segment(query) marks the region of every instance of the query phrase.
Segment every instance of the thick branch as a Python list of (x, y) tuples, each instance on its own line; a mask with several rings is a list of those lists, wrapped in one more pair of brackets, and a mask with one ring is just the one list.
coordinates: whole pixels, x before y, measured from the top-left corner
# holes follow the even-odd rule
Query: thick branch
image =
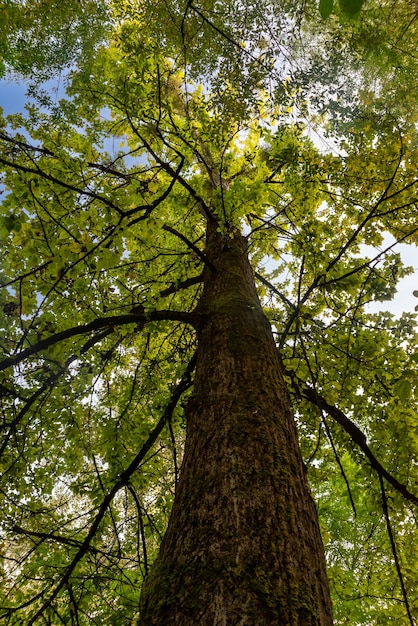
[[(80, 541), (67, 537), (61, 535), (57, 535), (52, 532), (46, 533), (25, 529), (17, 525), (12, 526), (12, 531), (16, 534), (20, 534), (32, 538), (40, 539), (42, 541), (40, 543), (44, 541), (51, 541), (72, 547), (79, 548), (81, 545), (81, 541)], [(105, 552), (96, 548), (93, 546), (89, 546), (89, 551), (95, 554), (100, 554), (104, 555), (108, 558), (110, 556), (109, 552)]]
[(259, 273), (255, 271), (254, 276), (262, 283), (271, 291), (281, 299), (284, 304), (293, 310), (297, 307), (269, 281)]
[[(170, 193), (178, 177), (183, 166), (184, 157), (180, 155), (180, 163), (172, 178), (168, 188), (156, 199), (151, 204), (141, 205), (127, 211), (123, 211), (108, 199), (96, 193), (89, 190), (82, 189), (58, 179), (44, 172), (36, 164), (36, 169), (31, 168), (11, 161), (7, 161), (1, 158), (0, 161), (9, 166), (28, 173), (34, 173), (55, 183), (63, 187), (91, 197), (100, 201), (115, 209), (121, 215), (125, 217), (129, 217), (141, 211), (144, 211), (144, 215), (131, 221), (130, 225), (147, 218), (151, 213)], [(59, 159), (54, 153), (42, 147), (33, 146), (25, 142), (19, 141), (5, 134), (0, 132), (0, 138), (17, 146), (23, 150), (28, 150), (40, 153), (52, 158)], [(102, 172), (110, 174), (128, 181), (132, 180), (132, 174), (120, 172), (109, 165), (90, 162), (86, 164), (91, 168), (97, 169)]]
[(189, 278), (179, 283), (173, 284), (160, 292), (160, 297), (164, 297), (175, 293), (181, 290), (186, 289), (190, 287), (203, 282), (203, 277), (201, 273), (200, 275)]
[(334, 418), (343, 428), (350, 437), (360, 448), (368, 459), (373, 469), (399, 492), (406, 499), (418, 505), (418, 497), (409, 491), (406, 486), (401, 483), (388, 472), (375, 457), (367, 444), (365, 435), (343, 412), (336, 407), (330, 404), (312, 388), (305, 387), (300, 391), (304, 397)]
[(150, 205), (143, 205), (135, 207), (124, 214), (128, 217), (134, 215), (141, 210), (145, 211), (144, 215), (129, 222), (127, 226), (131, 226), (138, 222), (143, 220), (147, 218), (155, 208), (165, 200), (169, 195), (180, 175), (181, 170), (183, 166), (184, 161), (184, 157), (180, 154), (180, 162), (177, 168), (173, 173), (170, 183), (163, 193), (156, 198)]
[[(165, 171), (173, 178), (174, 178), (187, 190), (190, 195), (198, 204), (201, 208), (203, 212), (208, 219), (213, 219), (212, 213), (203, 199), (195, 190), (190, 183), (177, 172), (172, 167), (169, 163), (163, 160), (152, 148), (149, 142), (141, 134), (127, 111), (125, 111), (130, 125), (133, 131), (141, 141), (150, 154), (161, 167)], [(164, 144), (175, 152), (180, 159), (184, 159), (184, 156), (176, 148), (172, 146), (160, 135), (160, 137), (164, 142)]]
[(188, 8), (192, 9), (196, 14), (216, 32), (233, 46), (239, 49), (239, 51), (249, 57), (252, 61), (265, 70), (271, 73), (271, 67), (267, 66), (262, 60), (261, 57), (257, 57), (253, 54), (241, 46), (239, 41), (236, 41), (233, 37), (217, 26), (198, 9), (192, 2), (188, 2)]
[(371, 264), (374, 263), (376, 264), (380, 262), (381, 258), (398, 245), (418, 231), (418, 227), (414, 227), (414, 228), (398, 239), (393, 243), (380, 252), (375, 256), (369, 260), (363, 263), (351, 270), (341, 275), (331, 279), (325, 280), (321, 283), (321, 287), (325, 287), (336, 283), (349, 277), (365, 268), (371, 269)]
[(50, 336), (23, 350), (19, 353), (0, 362), (0, 371), (19, 363), (29, 356), (40, 352), (66, 339), (96, 331), (100, 329), (136, 323), (144, 324), (148, 322), (165, 320), (172, 321), (177, 321), (195, 325), (196, 321), (196, 316), (190, 313), (179, 311), (161, 310), (163, 311), (156, 311), (132, 313), (126, 315), (112, 316), (97, 319), (87, 324), (72, 327)]
[(395, 168), (384, 190), (377, 201), (360, 223), (340, 250), (333, 260), (329, 262), (325, 270), (326, 275), (338, 262), (343, 256), (347, 250), (357, 238), (359, 234), (364, 228), (368, 222), (376, 216), (377, 210), (381, 204), (416, 183), (416, 181), (389, 196), (389, 191), (393, 185), (403, 157), (403, 148), (401, 143), (399, 158)]
[(40, 608), (28, 623), (28, 626), (35, 624), (37, 620), (51, 604), (63, 587), (65, 587), (70, 579), (72, 573), (77, 565), (90, 550), (90, 545), (111, 503), (116, 495), (123, 487), (127, 486), (131, 477), (138, 468), (159, 437), (164, 427), (170, 419), (178, 402), (183, 394), (192, 384), (191, 374), (196, 364), (196, 354), (194, 354), (187, 366), (186, 370), (177, 386), (176, 386), (166, 407), (163, 414), (155, 427), (151, 432), (147, 440), (125, 471), (122, 472), (112, 488), (105, 496), (85, 538), (73, 559), (66, 569), (60, 581)]
[(0, 139), (6, 142), (18, 147), (23, 150), (28, 150), (33, 152), (37, 152), (44, 155), (56, 158), (55, 154), (48, 149), (47, 149), (42, 146), (35, 146), (11, 136), (4, 132), (0, 132)]

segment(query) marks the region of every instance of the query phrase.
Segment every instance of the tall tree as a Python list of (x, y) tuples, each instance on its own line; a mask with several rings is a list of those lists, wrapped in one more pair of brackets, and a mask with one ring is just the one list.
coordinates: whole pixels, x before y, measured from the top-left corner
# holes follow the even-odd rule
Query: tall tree
[(414, 314), (372, 313), (368, 304), (393, 298), (398, 280), (408, 273), (395, 245), (416, 242), (416, 90), (411, 89), (417, 33), (415, 7), (409, 3), (365, 3), (359, 16), (350, 3), (293, 3), (169, 2), (115, 0), (107, 5), (112, 25), (97, 29), (109, 39), (99, 47), (97, 37), (74, 48), (91, 52), (80, 56), (68, 80), (67, 97), (51, 112), (32, 103), (25, 113), (5, 118), (0, 135), (3, 194), (0, 234), (5, 252), (1, 269), (1, 378), (2, 618), (7, 624), (325, 624), (335, 624), (413, 624), (418, 611), (416, 508), (418, 501), (416, 406), (417, 337)]

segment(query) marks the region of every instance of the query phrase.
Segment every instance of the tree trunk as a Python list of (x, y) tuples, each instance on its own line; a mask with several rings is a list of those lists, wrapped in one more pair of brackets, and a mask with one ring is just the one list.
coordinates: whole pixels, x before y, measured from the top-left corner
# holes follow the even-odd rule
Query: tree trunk
[(243, 239), (239, 233), (228, 239), (217, 232), (216, 223), (209, 223), (205, 254), (214, 268), (205, 267), (204, 288), (197, 310), (201, 320), (198, 332), (198, 355), (193, 395), (187, 408), (187, 433), (183, 463), (172, 513), (159, 555), (144, 586), (141, 601), (141, 626), (230, 626), (237, 625), (328, 626), (333, 624), (323, 549), (316, 510), (308, 488), (294, 421), (282, 375), (281, 364), (269, 324), (262, 311)]

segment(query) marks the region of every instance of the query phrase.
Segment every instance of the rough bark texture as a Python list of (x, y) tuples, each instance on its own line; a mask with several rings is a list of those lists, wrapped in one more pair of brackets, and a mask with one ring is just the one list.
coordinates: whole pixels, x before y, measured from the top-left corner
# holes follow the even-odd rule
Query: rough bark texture
[(201, 319), (198, 340), (198, 357), (193, 396), (188, 405), (187, 437), (181, 475), (171, 517), (159, 556), (145, 585), (142, 596), (141, 626), (228, 626), (239, 625), (328, 626), (333, 624), (323, 549), (315, 507), (308, 488), (293, 417), (281, 371), (281, 364), (268, 322), (261, 310), (243, 240), (238, 233), (231, 239), (222, 238), (213, 223), (208, 229), (206, 255), (217, 271), (206, 268), (203, 293), (198, 308)]

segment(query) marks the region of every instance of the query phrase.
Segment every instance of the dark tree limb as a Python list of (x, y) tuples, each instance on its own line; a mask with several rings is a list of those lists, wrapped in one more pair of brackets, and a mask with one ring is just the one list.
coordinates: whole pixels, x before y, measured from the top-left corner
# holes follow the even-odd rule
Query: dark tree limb
[(191, 376), (196, 364), (196, 352), (190, 360), (184, 373), (180, 381), (175, 388), (161, 418), (149, 435), (147, 440), (130, 464), (120, 475), (118, 479), (110, 490), (104, 497), (97, 513), (85, 538), (71, 562), (65, 570), (61, 579), (36, 613), (28, 622), (28, 626), (33, 626), (49, 607), (62, 589), (66, 587), (74, 570), (78, 564), (90, 550), (90, 545), (111, 503), (118, 492), (124, 487), (128, 486), (131, 477), (143, 461), (156, 442), (166, 424), (170, 420), (179, 400), (185, 391), (191, 387), (193, 383)]
[(334, 418), (337, 423), (340, 424), (345, 431), (364, 453), (373, 469), (378, 473), (379, 477), (386, 479), (389, 484), (393, 487), (406, 499), (418, 506), (418, 496), (410, 492), (405, 485), (401, 483), (384, 468), (374, 455), (367, 444), (365, 435), (341, 410), (327, 402), (324, 397), (320, 395), (313, 389), (309, 387), (305, 387), (300, 390), (302, 397), (306, 398), (320, 409), (325, 411), (329, 415)]
[(261, 59), (250, 52), (242, 48), (239, 42), (234, 39), (234, 37), (217, 26), (207, 17), (190, 1), (188, 4), (188, 8), (192, 9), (196, 14), (216, 32), (233, 46), (237, 48), (242, 53), (243, 53), (255, 63), (262, 68), (271, 72), (271, 67), (268, 67)]
[[(130, 115), (122, 105), (124, 104), (114, 98), (124, 109), (129, 123), (132, 130), (139, 139), (150, 154), (166, 173), (173, 178), (175, 178), (198, 204), (202, 210), (207, 219), (212, 220), (213, 216), (212, 212), (202, 197), (201, 197), (187, 180), (181, 176), (179, 172), (176, 172), (168, 162), (163, 160), (153, 149), (149, 142), (142, 135), (133, 121)], [(182, 160), (184, 157), (179, 150), (172, 146), (160, 135), (159, 135), (166, 146), (172, 150)]]
[(203, 262), (205, 264), (210, 267), (214, 272), (215, 268), (212, 263), (200, 249), (184, 235), (171, 226), (165, 225), (161, 228), (166, 231), (169, 232), (177, 237), (187, 245)]
[(21, 164), (10, 161), (0, 157), (0, 163), (15, 170), (41, 177), (68, 190), (75, 192), (80, 195), (89, 197), (95, 200), (99, 201), (113, 209), (120, 215), (124, 215), (124, 212), (120, 208), (107, 198), (97, 193), (84, 188), (84, 189), (61, 180), (45, 172), (38, 167), (34, 168), (25, 166)]
[[(17, 525), (13, 525), (12, 532), (18, 535), (23, 535), (31, 539), (40, 539), (40, 543), (46, 541), (50, 541), (71, 547), (80, 548), (82, 542), (72, 538), (56, 534), (52, 532), (47, 533), (25, 529)], [(107, 557), (112, 556), (116, 556), (102, 550), (98, 549), (93, 546), (89, 546), (88, 551), (95, 554), (100, 554)]]
[(414, 234), (418, 231), (418, 227), (415, 227), (398, 239), (393, 243), (380, 252), (376, 256), (369, 260), (363, 263), (351, 270), (341, 275), (331, 279), (324, 280), (321, 284), (321, 288), (327, 286), (332, 285), (353, 275), (366, 268), (372, 271), (371, 264), (373, 263), (377, 264), (381, 259), (385, 255), (396, 246), (406, 239)]
[(385, 517), (387, 530), (391, 546), (392, 553), (394, 560), (397, 573), (408, 618), (411, 626), (415, 626), (415, 622), (411, 612), (406, 589), (401, 569), (398, 555), (394, 536), (391, 525), (384, 483), (382, 475), (379, 475), (380, 486), (382, 497), (382, 504), (383, 512)]
[[(353, 512), (355, 517), (357, 516), (357, 512), (350, 484), (343, 465), (334, 442), (331, 430), (324, 415), (324, 411), (320, 408), (321, 420), (324, 427), (326, 435), (327, 436), (331, 446), (335, 460), (340, 470), (341, 475), (346, 485), (347, 491)], [(315, 390), (316, 378), (311, 366), (310, 360), (306, 351), (305, 343), (302, 337), (300, 339), (303, 352), (309, 371), (314, 390)], [(301, 273), (303, 268), (303, 263), (301, 267)]]
[(6, 282), (2, 283), (0, 283), (0, 288), (4, 288), (9, 286), (30, 276), (33, 275), (42, 270), (46, 267), (51, 263), (52, 263), (52, 260), (48, 260), (40, 265), (25, 273), (20, 275), (17, 277)]
[[(139, 532), (142, 548), (145, 577), (148, 573), (149, 569), (148, 560), (146, 539), (145, 532), (145, 526), (143, 520), (143, 512), (141, 503), (138, 497), (136, 492), (131, 485), (128, 485), (127, 488), (131, 495), (135, 503), (137, 510), (137, 514), (139, 525), (138, 534)], [(139, 555), (139, 549), (138, 552)]]
[(128, 226), (132, 226), (132, 225), (149, 217), (153, 210), (167, 198), (171, 192), (176, 182), (180, 176), (180, 173), (184, 163), (184, 157), (180, 154), (180, 162), (176, 170), (173, 172), (171, 180), (168, 186), (151, 204), (147, 205), (143, 205), (135, 207), (126, 212), (125, 211), (125, 216), (129, 217), (137, 213), (142, 210), (144, 213), (143, 215), (128, 222)]
[(347, 490), (348, 495), (353, 512), (355, 518), (357, 516), (357, 512), (353, 496), (347, 475), (346, 474), (342, 462), (340, 458), (333, 439), (331, 431), (321, 411), (321, 420), (324, 426), (326, 434), (330, 443), (337, 464), (340, 470), (341, 475), (345, 483)]
[(13, 433), (18, 425), (35, 401), (57, 381), (68, 369), (72, 363), (78, 359), (97, 343), (99, 342), (112, 332), (113, 332), (113, 328), (107, 328), (101, 333), (90, 338), (82, 347), (79, 355), (70, 355), (62, 367), (61, 367), (53, 374), (28, 398), (24, 398), (25, 403), (9, 425), (9, 429), (0, 447), (0, 458), (3, 453)]
[(265, 285), (267, 288), (280, 298), (283, 303), (291, 309), (293, 310), (297, 307), (269, 281), (258, 272), (254, 272), (255, 278)]
[(143, 324), (154, 321), (176, 321), (196, 325), (196, 314), (179, 311), (161, 310), (163, 311), (152, 311), (145, 313), (142, 312), (98, 318), (89, 323), (70, 328), (50, 336), (23, 350), (17, 354), (7, 358), (0, 362), (0, 372), (11, 366), (18, 364), (31, 355), (36, 354), (66, 339), (86, 334), (105, 328), (111, 328), (128, 324)]
[(161, 291), (159, 295), (160, 297), (164, 297), (176, 293), (181, 290), (186, 289), (190, 287), (203, 282), (203, 277), (201, 273), (200, 275), (189, 278), (181, 282), (172, 284), (171, 286)]
[(1, 130), (0, 135), (0, 139), (7, 143), (11, 143), (14, 147), (18, 147), (23, 151), (29, 150), (27, 151), (35, 152), (51, 157), (56, 158), (56, 155), (51, 151), (42, 146), (35, 146), (23, 141), (16, 138), (8, 134)]

